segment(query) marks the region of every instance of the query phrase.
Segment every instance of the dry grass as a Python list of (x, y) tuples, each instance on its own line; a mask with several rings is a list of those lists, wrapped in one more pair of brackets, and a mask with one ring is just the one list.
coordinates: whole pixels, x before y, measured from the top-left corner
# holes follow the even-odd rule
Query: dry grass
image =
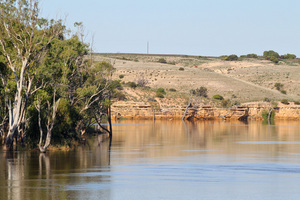
[[(230, 98), (235, 94), (236, 100), (241, 102), (256, 101), (262, 100), (266, 97), (273, 100), (288, 99), (292, 101), (300, 100), (300, 67), (296, 61), (282, 61), (277, 65), (265, 60), (259, 59), (245, 59), (241, 61), (225, 61), (220, 58), (187, 56), (161, 55), (116, 54), (97, 54), (94, 59), (100, 61), (100, 60), (107, 59), (111, 61), (116, 69), (114, 76), (115, 79), (119, 79), (120, 74), (124, 74), (123, 82), (136, 81), (139, 77), (144, 76), (149, 82), (149, 86), (154, 89), (161, 87), (167, 89), (174, 88), (179, 92), (171, 94), (168, 92), (166, 99), (176, 98), (176, 93), (181, 99), (186, 99), (190, 90), (205, 86), (208, 90), (209, 98), (216, 94), (220, 94), (226, 98)], [(282, 94), (274, 88), (274, 84), (278, 82), (285, 84), (283, 89), (287, 91), (287, 95)], [(154, 92), (139, 94), (141, 99), (148, 95), (152, 97)], [(159, 58), (164, 58), (167, 62), (167, 64), (158, 63)], [(179, 70), (180, 67), (184, 67), (183, 71)], [(134, 96), (131, 91), (131, 96)], [(134, 97), (138, 100), (137, 96)]]

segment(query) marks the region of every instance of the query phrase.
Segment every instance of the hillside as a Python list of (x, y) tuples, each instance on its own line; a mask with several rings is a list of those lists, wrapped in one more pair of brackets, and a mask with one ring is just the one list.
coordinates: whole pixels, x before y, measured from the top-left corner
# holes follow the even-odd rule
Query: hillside
[[(216, 94), (221, 94), (224, 98), (242, 102), (260, 101), (268, 97), (271, 101), (286, 99), (293, 101), (300, 101), (300, 66), (296, 60), (284, 60), (276, 64), (261, 58), (244, 58), (237, 61), (226, 61), (220, 57), (204, 57), (172, 55), (150, 55), (128, 54), (95, 54), (95, 61), (108, 60), (112, 63), (116, 69), (113, 78), (123, 82), (136, 81), (143, 76), (148, 82), (148, 86), (154, 90), (158, 88), (163, 88), (167, 91), (172, 88), (177, 90), (176, 94), (172, 94), (169, 98), (178, 96), (187, 99), (190, 90), (203, 86), (207, 88), (209, 98)], [(126, 95), (135, 99), (142, 96), (147, 97), (147, 94), (141, 93), (137, 90), (133, 91), (129, 89), (125, 89)], [(274, 87), (275, 83), (281, 83), (287, 94), (283, 94)], [(161, 59), (165, 59), (166, 63), (157, 62)], [(125, 75), (121, 80), (118, 75)], [(154, 96), (151, 92), (149, 97)]]

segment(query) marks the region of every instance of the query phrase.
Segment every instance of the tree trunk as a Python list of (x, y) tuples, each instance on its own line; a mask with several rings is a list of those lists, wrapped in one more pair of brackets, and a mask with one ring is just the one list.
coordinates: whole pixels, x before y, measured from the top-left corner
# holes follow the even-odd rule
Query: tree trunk
[(112, 128), (111, 115), (111, 107), (109, 104), (108, 111), (108, 116), (109, 130), (109, 134), (111, 138), (112, 135)]
[(182, 117), (183, 122), (188, 111), (191, 104), (192, 94), (189, 99), (189, 101), (185, 111)]
[(41, 118), (40, 101), (39, 104), (35, 106), (38, 112), (38, 121), (40, 133), (39, 148), (41, 153), (45, 153), (50, 145), (51, 141), (52, 131), (54, 124), (58, 106), (60, 101), (60, 99), (58, 99), (55, 103), (55, 95), (56, 91), (54, 90), (53, 104), (52, 109), (52, 116), (50, 115), (51, 111), (51, 106), (49, 101), (47, 101), (48, 105), (48, 112), (47, 133), (45, 143), (46, 144), (42, 145), (43, 136), (43, 132), (41, 122)]

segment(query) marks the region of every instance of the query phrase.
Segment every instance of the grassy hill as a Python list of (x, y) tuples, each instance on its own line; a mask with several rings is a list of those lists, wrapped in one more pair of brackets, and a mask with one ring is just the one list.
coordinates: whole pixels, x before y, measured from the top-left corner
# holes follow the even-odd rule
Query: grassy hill
[[(260, 101), (266, 98), (274, 101), (276, 100), (287, 99), (291, 101), (300, 101), (300, 66), (297, 59), (291, 60), (281, 60), (277, 65), (271, 62), (262, 58), (240, 58), (236, 61), (225, 61), (223, 57), (203, 57), (180, 55), (154, 55), (132, 54), (95, 54), (95, 61), (108, 60), (115, 65), (116, 71), (113, 76), (114, 79), (118, 79), (124, 82), (134, 81), (137, 82), (141, 77), (148, 81), (148, 86), (154, 91), (158, 88), (163, 88), (167, 91), (172, 88), (177, 91), (176, 95), (181, 95), (181, 97), (188, 98), (190, 90), (203, 86), (207, 88), (209, 98), (216, 94), (220, 94), (227, 99), (234, 99), (239, 102)], [(282, 90), (286, 90), (286, 95), (274, 88), (275, 83), (279, 83), (283, 84)], [(133, 93), (139, 94), (138, 90), (134, 92), (127, 90), (129, 96), (136, 96)], [(148, 96), (144, 92), (143, 96)]]

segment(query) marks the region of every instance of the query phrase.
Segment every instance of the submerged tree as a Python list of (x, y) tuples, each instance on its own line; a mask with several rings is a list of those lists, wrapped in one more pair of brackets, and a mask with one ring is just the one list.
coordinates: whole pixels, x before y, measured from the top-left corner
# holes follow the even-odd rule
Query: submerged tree
[(42, 145), (43, 139), (43, 131), (41, 119), (42, 119), (41, 114), (41, 100), (37, 99), (37, 104), (36, 102), (35, 106), (38, 112), (38, 122), (40, 133), (39, 146), (40, 152), (44, 153), (50, 145), (51, 141), (52, 131), (54, 126), (55, 120), (56, 115), (58, 106), (60, 101), (60, 97), (56, 102), (55, 93), (56, 95), (56, 91), (54, 91), (53, 101), (52, 106), (48, 99), (47, 102), (47, 106), (45, 114), (47, 119), (46, 125), (47, 133), (44, 145)]

